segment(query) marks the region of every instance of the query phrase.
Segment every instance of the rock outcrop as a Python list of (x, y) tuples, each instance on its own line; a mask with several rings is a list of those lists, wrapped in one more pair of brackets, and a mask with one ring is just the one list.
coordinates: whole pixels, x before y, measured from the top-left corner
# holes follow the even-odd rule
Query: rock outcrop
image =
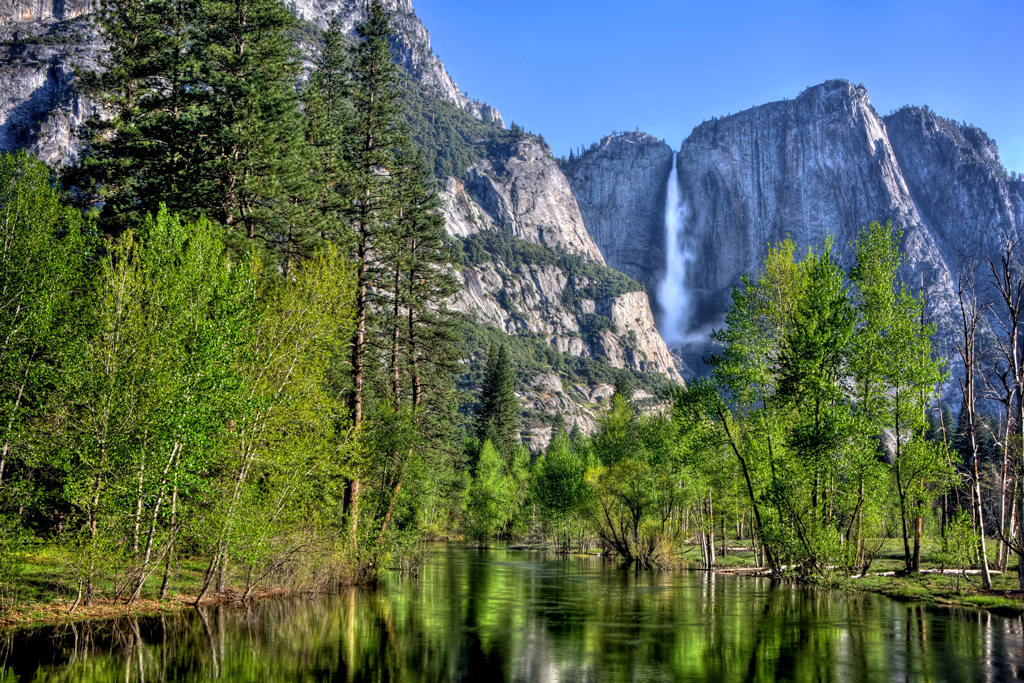
[[(934, 240), (921, 219), (886, 133), (885, 123), (870, 104), (867, 90), (845, 81), (831, 81), (804, 91), (793, 100), (768, 104), (732, 116), (703, 123), (686, 139), (677, 158), (686, 232), (696, 243), (696, 267), (688, 276), (687, 288), (712, 316), (725, 310), (730, 292), (743, 273), (757, 271), (770, 246), (790, 236), (800, 247), (822, 245), (829, 236), (841, 260), (850, 263), (850, 246), (863, 226), (874, 220), (893, 222), (904, 229), (904, 246), (910, 256), (907, 276), (924, 275), (926, 286), (949, 294), (950, 271), (935, 247)], [(711, 321), (696, 319), (697, 326)]]
[[(608, 264), (635, 279), (644, 283), (648, 292), (655, 292), (664, 272), (665, 255), (664, 222), (667, 183), (674, 153), (665, 142), (643, 132), (604, 137), (598, 145), (586, 151), (580, 160), (566, 165), (566, 173), (587, 229)], [(656, 308), (656, 301), (652, 299), (651, 305)]]
[[(93, 105), (75, 91), (75, 67), (93, 69), (102, 59), (102, 42), (100, 34), (88, 17), (98, 4), (93, 0), (0, 0), (0, 151), (27, 148), (49, 164), (65, 164), (74, 159), (77, 149), (72, 133), (95, 111)], [(391, 40), (396, 60), (430, 92), (458, 106), (484, 122), (503, 125), (500, 113), (489, 105), (471, 99), (459, 90), (442, 63), (431, 51), (429, 33), (414, 12), (410, 0), (385, 0), (384, 4), (393, 12), (394, 33)], [(365, 16), (362, 0), (298, 0), (287, 4), (299, 18), (324, 29), (334, 17), (349, 33)], [(308, 59), (315, 46), (300, 40), (300, 48)]]
[(94, 11), (97, 5), (96, 0), (0, 0), (0, 26), (4, 26), (19, 23), (43, 22), (52, 20), (63, 21), (79, 17)]
[(63, 165), (74, 159), (76, 147), (72, 133), (95, 112), (90, 102), (75, 93), (75, 66), (90, 67), (96, 63), (99, 50), (94, 31), (86, 18), (75, 18), (74, 11), (80, 7), (54, 13), (34, 6), (32, 12), (14, 13), (15, 17), (32, 16), (32, 21), (18, 23), (4, 22), (11, 14), (0, 17), (0, 152), (24, 148), (50, 165)]
[[(568, 273), (557, 263), (532, 264), (491, 261), (466, 264), (460, 273), (465, 286), (456, 307), (484, 323), (512, 335), (527, 335), (568, 356), (603, 359), (612, 367), (662, 375), (674, 382), (682, 383), (671, 354), (658, 333), (645, 291), (629, 291), (598, 299), (580, 298), (571, 304), (565, 296), (573, 276), (576, 291), (586, 290), (592, 280)], [(448, 231), (456, 237), (469, 237), (487, 231), (500, 232), (513, 238), (545, 247), (552, 254), (571, 254), (604, 267), (604, 259), (588, 233), (566, 177), (554, 161), (546, 144), (532, 136), (523, 136), (502, 153), (471, 166), (468, 182), (449, 179), (441, 197)], [(567, 384), (554, 373), (543, 373), (523, 380), (527, 387), (520, 395), (530, 410), (563, 415), (570, 429), (575, 424), (588, 433), (592, 430), (599, 403), (612, 393), (610, 384)], [(541, 427), (531, 430), (531, 448), (542, 448), (550, 437), (550, 429)]]
[(921, 217), (934, 237), (946, 262), (955, 265), (958, 250), (967, 256), (987, 258), (998, 254), (1007, 235), (1018, 236), (1024, 231), (1024, 180), (1010, 177), (1001, 163), (996, 144), (980, 129), (940, 117), (926, 107), (906, 107), (884, 118), (888, 135), (905, 181)]
[[(994, 143), (980, 130), (943, 119), (925, 109), (907, 108), (882, 119), (872, 106), (865, 87), (838, 80), (811, 87), (792, 100), (772, 103), (697, 125), (676, 156), (686, 235), (695, 251), (695, 262), (684, 280), (693, 302), (689, 315), (691, 332), (722, 321), (732, 289), (744, 272), (757, 272), (769, 246), (790, 236), (801, 248), (822, 245), (831, 236), (835, 251), (846, 264), (853, 258), (849, 248), (863, 225), (878, 219), (903, 227), (904, 280), (927, 290), (929, 312), (940, 325), (940, 347), (951, 349), (954, 305), (953, 283), (958, 252), (989, 256), (1007, 235), (1024, 235), (1023, 183), (1004, 171)], [(656, 142), (636, 143), (632, 134), (606, 140), (570, 167), (569, 175), (586, 223), (609, 263), (648, 283), (661, 280), (664, 264), (664, 189), (668, 174), (647, 172)], [(619, 208), (649, 201), (657, 196), (661, 203), (648, 214)]]
[[(600, 252), (589, 234), (568, 182), (553, 158), (549, 147), (537, 138), (529, 136), (521, 138), (502, 154), (480, 161), (470, 169), (469, 192), (488, 216), (502, 229), (510, 230), (514, 237), (537, 243), (547, 247), (578, 253), (590, 259), (604, 263)], [(456, 221), (452, 231), (461, 232), (467, 228)]]
[[(448, 73), (444, 65), (431, 50), (429, 32), (414, 12), (411, 0), (383, 0), (383, 5), (392, 12), (392, 24), (394, 31), (391, 42), (396, 62), (404, 66), (427, 90), (469, 112), (478, 119), (488, 123), (498, 123), (502, 121), (500, 114), (491, 106), (471, 99), (461, 91)], [(356, 25), (365, 19), (365, 0), (292, 0), (287, 3), (296, 16), (324, 30), (335, 17), (343, 30), (351, 33)]]
[[(466, 287), (459, 306), (486, 323), (512, 334), (527, 332), (544, 336), (560, 351), (578, 356), (605, 356), (613, 367), (663, 374), (676, 382), (680, 380), (672, 359), (656, 329), (645, 291), (637, 291), (597, 300), (581, 299), (577, 310), (565, 304), (563, 299), (569, 276), (557, 265), (491, 263), (466, 267), (461, 273)], [(602, 255), (584, 228), (584, 222), (565, 176), (554, 161), (546, 144), (531, 136), (524, 136), (499, 156), (476, 163), (470, 170), (470, 181), (463, 183), (450, 178), (441, 196), (449, 233), (464, 238), (485, 230), (510, 232), (513, 237), (605, 265)], [(580, 336), (581, 317), (596, 314), (612, 321), (617, 331), (603, 330), (594, 336), (595, 343), (589, 343)], [(578, 289), (589, 283), (578, 282)]]

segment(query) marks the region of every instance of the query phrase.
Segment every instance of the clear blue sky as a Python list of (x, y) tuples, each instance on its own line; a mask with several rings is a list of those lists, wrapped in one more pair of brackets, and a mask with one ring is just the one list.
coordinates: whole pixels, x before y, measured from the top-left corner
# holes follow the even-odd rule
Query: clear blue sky
[(432, 47), (463, 91), (498, 108), (505, 120), (545, 136), (557, 156), (597, 140), (613, 130), (645, 130), (676, 146), (703, 120), (796, 95), (805, 88), (834, 77), (865, 84), (877, 111), (884, 115), (905, 104), (928, 105), (940, 115), (979, 126), (997, 141), (1006, 168), (1024, 173), (1024, 0), (813, 0), (737, 2), (565, 0), (413, 0), (414, 8), (432, 35)]

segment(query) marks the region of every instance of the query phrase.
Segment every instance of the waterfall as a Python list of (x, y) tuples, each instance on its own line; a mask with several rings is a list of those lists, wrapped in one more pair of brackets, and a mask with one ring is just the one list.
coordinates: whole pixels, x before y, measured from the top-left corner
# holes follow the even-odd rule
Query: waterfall
[(662, 308), (661, 335), (670, 347), (682, 345), (687, 339), (686, 326), (689, 310), (689, 295), (686, 289), (685, 278), (693, 260), (692, 246), (684, 233), (685, 207), (681, 200), (678, 178), (677, 159), (673, 152), (673, 163), (668, 182), (665, 216), (666, 269), (664, 278), (658, 289), (658, 300)]

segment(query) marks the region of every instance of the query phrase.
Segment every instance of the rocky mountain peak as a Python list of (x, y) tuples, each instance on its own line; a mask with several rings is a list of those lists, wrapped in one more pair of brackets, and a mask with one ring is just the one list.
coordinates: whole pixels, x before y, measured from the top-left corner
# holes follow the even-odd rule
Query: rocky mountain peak
[(939, 116), (928, 107), (906, 106), (885, 117), (887, 127), (901, 130), (901, 134), (912, 134), (923, 139), (929, 139), (931, 144), (942, 149), (943, 154), (949, 158), (955, 157), (961, 163), (982, 166), (993, 178), (1006, 179), (1007, 175), (999, 156), (998, 145), (984, 131), (974, 126)]
[(79, 17), (95, 10), (97, 4), (95, 0), (0, 0), (0, 26), (20, 23), (45, 21), (50, 20), (63, 21)]
[[(852, 260), (851, 246), (863, 224), (889, 220), (903, 229), (904, 281), (926, 288), (930, 316), (940, 325), (940, 348), (948, 350), (952, 333), (953, 281), (958, 254), (992, 255), (1006, 237), (1024, 235), (1024, 181), (1003, 169), (995, 142), (977, 128), (945, 119), (922, 107), (907, 107), (882, 119), (872, 105), (866, 88), (844, 80), (833, 80), (807, 88), (793, 99), (774, 102), (702, 123), (693, 130), (676, 157), (685, 239), (694, 259), (684, 278), (692, 308), (687, 313), (692, 332), (720, 322), (729, 302), (729, 293), (744, 272), (757, 272), (769, 245), (790, 237), (801, 247), (822, 245), (829, 237), (843, 262)], [(623, 136), (618, 140), (604, 138), (570, 166), (568, 174), (586, 223), (608, 263), (649, 284), (660, 281), (665, 264), (664, 191), (672, 161), (663, 161), (658, 173), (650, 172), (653, 145), (632, 144)], [(649, 210), (624, 209), (651, 205)]]
[(665, 259), (664, 228), (666, 185), (671, 168), (673, 152), (667, 143), (647, 133), (636, 131), (606, 136), (598, 143), (583, 151), (581, 156), (564, 167), (587, 229), (608, 264), (644, 284), (648, 292), (655, 292), (662, 276)]
[[(75, 68), (94, 68), (102, 46), (101, 36), (87, 16), (99, 6), (97, 0), (0, 0), (0, 94), (0, 151), (26, 148), (48, 163), (59, 165), (72, 161), (76, 154), (72, 132), (93, 113), (93, 105), (75, 92)], [(471, 99), (460, 90), (431, 48), (429, 32), (415, 14), (410, 0), (384, 0), (384, 4), (392, 11), (394, 32), (392, 42), (396, 60), (431, 93), (453, 103), (482, 121), (503, 127), (501, 114), (490, 105)], [(349, 33), (365, 16), (364, 3), (360, 0), (290, 0), (287, 5), (299, 18), (324, 29), (334, 17)], [(317, 49), (312, 43), (300, 42), (300, 49), (308, 58)]]

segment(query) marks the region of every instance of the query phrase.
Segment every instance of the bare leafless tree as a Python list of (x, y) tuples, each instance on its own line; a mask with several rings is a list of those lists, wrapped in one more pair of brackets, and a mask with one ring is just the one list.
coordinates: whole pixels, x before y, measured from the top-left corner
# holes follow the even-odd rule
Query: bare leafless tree
[[(1024, 535), (1015, 539), (1015, 531), (1018, 524), (1016, 492), (1019, 488), (1017, 472), (1020, 464), (1021, 448), (1024, 443), (1024, 337), (1024, 274), (1020, 262), (1020, 238), (1005, 236), (1003, 252), (997, 261), (991, 258), (988, 262), (993, 287), (999, 296), (989, 315), (995, 335), (995, 357), (985, 376), (989, 392), (1002, 406), (1004, 414), (1000, 447), (1002, 458), (1000, 469), (999, 516), (999, 545), (996, 560), (1005, 572), (1009, 551), (1017, 552), (1020, 586), (1024, 588)], [(1009, 511), (1006, 509), (1009, 495)]]
[(977, 340), (978, 332), (989, 304), (980, 297), (977, 285), (977, 263), (958, 256), (957, 292), (961, 317), (961, 326), (957, 349), (964, 368), (964, 376), (959, 380), (963, 398), (962, 409), (964, 413), (962, 421), (966, 432), (963, 436), (968, 450), (968, 468), (971, 479), (972, 504), (978, 535), (978, 551), (983, 589), (990, 590), (992, 586), (988, 564), (978, 463), (977, 414), (977, 395), (976, 378), (981, 371)]

